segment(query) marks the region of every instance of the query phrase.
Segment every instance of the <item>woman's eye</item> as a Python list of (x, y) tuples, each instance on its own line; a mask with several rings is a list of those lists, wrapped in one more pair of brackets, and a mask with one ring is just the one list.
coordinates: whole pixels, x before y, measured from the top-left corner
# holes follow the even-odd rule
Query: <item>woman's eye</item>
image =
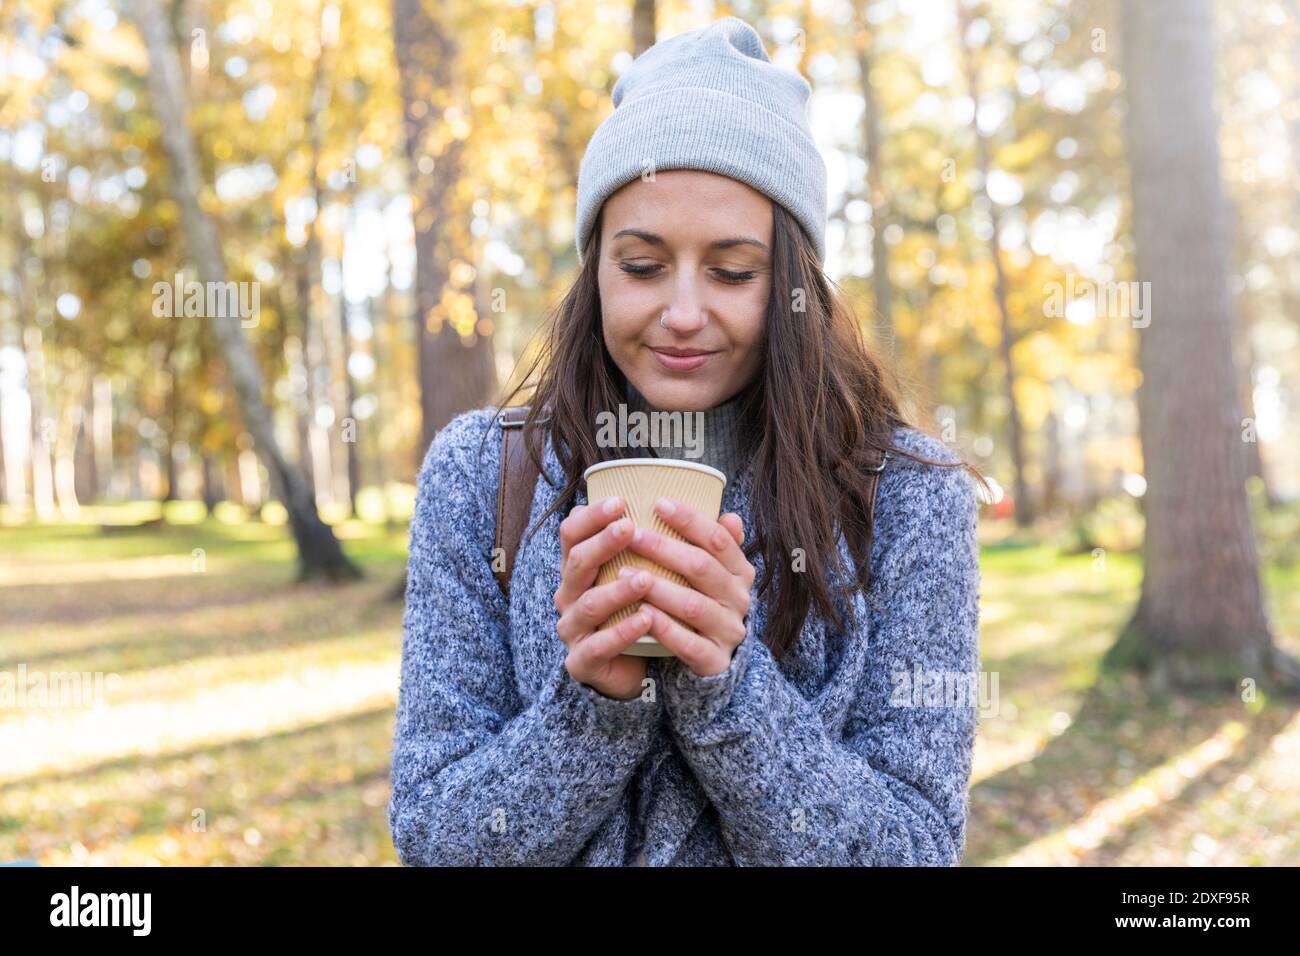
[[(624, 262), (619, 265), (621, 270), (630, 275), (645, 277), (657, 274), (663, 267), (658, 264), (636, 264)], [(734, 272), (716, 268), (715, 273), (720, 280), (730, 284), (740, 284), (750, 281), (758, 274), (754, 271), (740, 272)]]
[(631, 263), (620, 263), (620, 268), (626, 273), (638, 276), (646, 276), (651, 274), (661, 267), (657, 264), (641, 265), (635, 265)]

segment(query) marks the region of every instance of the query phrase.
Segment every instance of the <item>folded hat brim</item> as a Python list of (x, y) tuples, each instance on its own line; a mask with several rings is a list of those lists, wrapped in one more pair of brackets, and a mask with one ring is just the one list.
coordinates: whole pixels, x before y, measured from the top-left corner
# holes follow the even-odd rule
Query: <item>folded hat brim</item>
[(809, 236), (819, 260), (823, 260), (827, 196), (825, 161), (806, 130), (755, 101), (714, 89), (695, 87), (676, 87), (642, 95), (619, 106), (594, 132), (579, 170), (578, 205), (582, 213), (576, 228), (579, 260), (604, 201), (624, 185), (657, 171), (692, 169), (725, 175), (768, 195), (789, 211)]

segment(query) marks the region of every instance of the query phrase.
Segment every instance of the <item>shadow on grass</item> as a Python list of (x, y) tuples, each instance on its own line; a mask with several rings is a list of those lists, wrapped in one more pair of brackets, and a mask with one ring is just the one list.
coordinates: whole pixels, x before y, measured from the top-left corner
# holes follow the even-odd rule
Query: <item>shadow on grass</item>
[(252, 757), (260, 750), (284, 745), (329, 730), (358, 729), (380, 719), (391, 720), (395, 712), (394, 705), (386, 704), (323, 721), (318, 721), (288, 730), (278, 731), (254, 738), (246, 738), (225, 743), (202, 745), (155, 754), (137, 754), (94, 763), (73, 770), (34, 774), (0, 784), (0, 795), (16, 790), (55, 784), (82, 782), (92, 777), (111, 772), (137, 770), (186, 760), (201, 756)]
[[(300, 826), (306, 820), (315, 827), (347, 834), (342, 840), (352, 846), (363, 838), (372, 847), (365, 855), (368, 862), (384, 857), (381, 848), (387, 841), (386, 795), (367, 795), (375, 786), (387, 786), (391, 776), (390, 749), (395, 708), (385, 705), (259, 737), (106, 761), (73, 771), (32, 776), (0, 787), (0, 798), (8, 791), (40, 791), (63, 786), (86, 792), (99, 789), (112, 794), (116, 776), (154, 774), (158, 789), (125, 799), (109, 796), (85, 799), (42, 821), (42, 831), (28, 833), (30, 858), (65, 849), (69, 837), (99, 850), (190, 828), (200, 807), (207, 826), (193, 836), (214, 840), (210, 851), (218, 858), (229, 857), (228, 844), (239, 842), (243, 826), (262, 827), (267, 843), (267, 855), (258, 865), (313, 861), (322, 851)], [(20, 829), (31, 830), (29, 821), (17, 821)], [(196, 767), (191, 764), (202, 757), (207, 761)], [(0, 816), (0, 838), (6, 833)], [(240, 821), (232, 832), (230, 821)]]
[(74, 584), (29, 584), (0, 587), (0, 601), (6, 608), (5, 625), (83, 624), (125, 615), (140, 616), (164, 616), (264, 598), (275, 591), (288, 592), (293, 573), (291, 568), (280, 575), (277, 567), (226, 575), (209, 575), (198, 581), (194, 575), (152, 576), (146, 579), (85, 582)]
[(1285, 701), (1271, 703), (1256, 714), (1249, 713), (1240, 700), (1228, 695), (1215, 698), (1190, 695), (1150, 696), (1135, 679), (1103, 673), (1085, 694), (1067, 730), (1052, 739), (1034, 758), (1006, 768), (971, 787), (968, 833), (971, 838), (964, 865), (986, 865), (1043, 838), (1080, 823), (1094, 806), (1126, 790), (1146, 773), (1171, 762), (1216, 735), (1226, 721), (1235, 720), (1246, 726), (1246, 735), (1226, 757), (1194, 774), (1176, 795), (1117, 824), (1102, 845), (1077, 855), (1082, 864), (1103, 847), (1110, 854), (1126, 844), (1144, 822), (1167, 820), (1184, 812), (1194, 812), (1197, 801), (1222, 784), (1205, 776), (1211, 770), (1215, 778), (1244, 770), (1262, 755), (1295, 715), (1295, 706)]
[[(210, 520), (199, 525), (167, 526), (152, 532), (131, 531), (105, 537), (89, 526), (37, 526), (14, 529), (0, 557), (0, 605), (5, 608), (4, 624), (78, 623), (125, 613), (168, 613), (224, 601), (228, 582), (235, 582), (235, 594), (252, 586), (294, 584), (299, 566), (287, 531), (260, 526), (224, 525)], [(345, 548), (351, 560), (382, 574), (406, 565), (406, 540), (404, 534), (373, 525), (350, 526)], [(195, 570), (197, 559), (207, 564), (207, 571)]]
[[(291, 597), (319, 584), (297, 582), (295, 564), (268, 560), (249, 567), (252, 562), (242, 562), (239, 571), (231, 573), (152, 575), (146, 578), (67, 583), (15, 584), (0, 587), (0, 606), (5, 607), (3, 626), (91, 623), (124, 615), (161, 616), (262, 599), (275, 594)], [(405, 560), (388, 559), (369, 562), (363, 566), (368, 576), (396, 579), (405, 568)]]
[[(87, 643), (41, 654), (19, 653), (0, 658), (0, 670), (23, 665), (59, 671), (129, 673), (178, 664), (202, 657), (218, 656), (228, 658), (350, 637), (400, 614), (402, 605), (385, 600), (394, 577), (374, 575), (368, 580), (332, 587), (320, 585), (281, 585), (270, 591), (228, 591), (183, 609), (197, 613), (218, 608), (247, 608), (266, 604), (266, 616), (242, 631), (229, 622), (214, 621), (209, 627), (184, 632), (166, 631), (166, 622), (159, 622), (160, 637)], [(152, 618), (171, 618), (182, 608), (145, 613), (140, 624), (147, 625)]]

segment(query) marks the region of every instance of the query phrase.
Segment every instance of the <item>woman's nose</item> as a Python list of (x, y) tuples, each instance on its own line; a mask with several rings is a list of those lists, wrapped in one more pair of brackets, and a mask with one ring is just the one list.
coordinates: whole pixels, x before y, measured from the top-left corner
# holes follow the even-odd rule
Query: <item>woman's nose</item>
[(702, 328), (707, 322), (707, 315), (702, 302), (692, 289), (678, 290), (661, 320), (661, 325), (680, 335), (688, 335)]

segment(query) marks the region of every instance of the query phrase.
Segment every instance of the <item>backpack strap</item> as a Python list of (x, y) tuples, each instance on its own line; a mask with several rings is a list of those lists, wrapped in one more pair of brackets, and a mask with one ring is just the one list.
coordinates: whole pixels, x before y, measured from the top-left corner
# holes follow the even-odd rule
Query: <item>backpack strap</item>
[(509, 583), (519, 545), (530, 514), (533, 494), (540, 471), (528, 452), (524, 438), (523, 425), (530, 406), (514, 406), (504, 409), (498, 416), (498, 422), (503, 430), (496, 517), (496, 527), (493, 557), (499, 553), (494, 549), (504, 549), (504, 568), (493, 571), (504, 596), (509, 600)]
[(865, 479), (867, 483), (867, 495), (869, 503), (867, 512), (865, 552), (867, 556), (868, 566), (867, 578), (870, 582), (870, 558), (873, 540), (874, 516), (879, 479), (889, 457), (888, 451), (882, 450), (873, 450), (873, 458), (878, 462), (874, 467), (866, 469)]

